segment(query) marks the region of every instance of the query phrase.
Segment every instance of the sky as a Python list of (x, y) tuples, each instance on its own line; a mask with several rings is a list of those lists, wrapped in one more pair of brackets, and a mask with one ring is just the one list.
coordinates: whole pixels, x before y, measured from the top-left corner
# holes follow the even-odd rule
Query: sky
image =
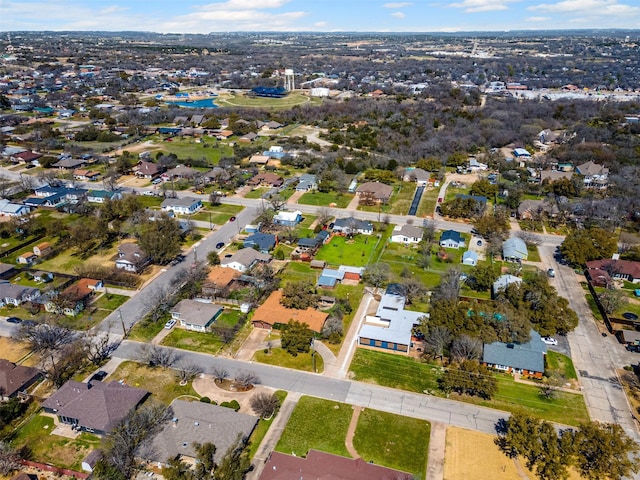
[(0, 0), (0, 31), (61, 31), (150, 31), (164, 33), (195, 33), (253, 31), (310, 31), (325, 32), (348, 31), (385, 32), (437, 32), (559, 29), (622, 28), (640, 29), (640, 0), (430, 0), (394, 1), (359, 0), (237, 0), (217, 1), (195, 0)]

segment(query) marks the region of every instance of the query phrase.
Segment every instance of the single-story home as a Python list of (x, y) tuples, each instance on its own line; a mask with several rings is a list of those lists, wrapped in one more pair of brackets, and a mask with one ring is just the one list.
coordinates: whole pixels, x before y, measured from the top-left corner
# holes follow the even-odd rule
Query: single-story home
[(35, 261), (36, 259), (37, 261), (37, 256), (32, 252), (26, 252), (22, 254), (21, 254), (16, 258), (16, 262), (19, 264), (29, 265)]
[(258, 262), (267, 263), (271, 261), (271, 255), (261, 253), (251, 248), (244, 248), (234, 253), (231, 257), (226, 257), (221, 260), (221, 267), (231, 268), (240, 272), (243, 273), (249, 270)]
[(499, 276), (493, 284), (492, 289), (494, 296), (500, 292), (505, 290), (509, 285), (514, 284), (522, 284), (522, 278), (512, 275), (508, 274), (504, 274)]
[(219, 464), (228, 451), (240, 437), (244, 442), (250, 437), (258, 422), (259, 418), (255, 416), (237, 412), (231, 408), (200, 402), (192, 402), (176, 399), (171, 404), (173, 417), (153, 439), (148, 450), (151, 454), (145, 459), (154, 463), (159, 467), (165, 466), (169, 459), (179, 458), (193, 464), (196, 460), (197, 456), (195, 444), (211, 443), (215, 445), (214, 463)]
[(251, 248), (255, 249), (264, 254), (268, 254), (277, 244), (277, 240), (276, 236), (272, 234), (260, 233), (254, 233), (246, 238), (243, 243), (244, 248)]
[(142, 178), (151, 179), (155, 178), (159, 175), (165, 171), (164, 167), (152, 162), (146, 161), (140, 161), (135, 168), (135, 175)]
[(32, 210), (29, 206), (22, 204), (18, 203), (14, 203), (9, 200), (5, 199), (0, 199), (0, 216), (14, 217), (19, 216), (27, 215)]
[(45, 412), (56, 415), (61, 423), (68, 424), (80, 430), (92, 433), (103, 434), (109, 433), (132, 410), (137, 408), (150, 395), (147, 391), (114, 381), (105, 383), (99, 381), (84, 383), (69, 380), (53, 394), (41, 404)]
[(483, 352), (482, 363), (488, 367), (503, 371), (517, 373), (529, 377), (541, 379), (543, 375), (545, 367), (545, 358), (547, 351), (547, 346), (542, 340), (540, 335), (536, 332), (532, 330), (530, 333), (530, 338), (529, 342), (523, 343), (512, 343), (494, 342), (490, 344), (484, 344)]
[(10, 283), (6, 280), (0, 280), (0, 306), (11, 305), (18, 306), (22, 303), (32, 301), (38, 299), (41, 295), (40, 290), (34, 287), (29, 287)]
[(465, 241), (460, 232), (453, 230), (447, 230), (442, 232), (439, 241), (439, 245), (444, 248), (452, 248), (457, 249), (461, 248), (465, 246)]
[(368, 348), (399, 353), (408, 354), (413, 346), (412, 333), (414, 326), (419, 325), (423, 316), (428, 318), (429, 314), (415, 311), (405, 310), (406, 297), (393, 293), (388, 290), (382, 297), (375, 315), (367, 315), (358, 335), (358, 345)]
[(64, 301), (63, 306), (53, 301), (49, 301), (45, 303), (45, 311), (53, 313), (63, 313), (68, 316), (74, 316), (81, 312), (86, 306), (90, 298), (101, 284), (101, 281), (87, 278), (83, 278), (69, 286), (60, 294)]
[(391, 242), (397, 243), (410, 244), (415, 244), (419, 243), (422, 239), (423, 235), (423, 229), (419, 227), (412, 225), (405, 224), (401, 226), (398, 225), (394, 227), (391, 237)]
[(478, 255), (475, 251), (469, 250), (468, 250), (463, 253), (462, 260), (462, 264), (466, 265), (475, 266), (477, 265), (478, 259)]
[(95, 181), (100, 177), (100, 172), (84, 169), (77, 169), (73, 171), (73, 175), (74, 179), (82, 181)]
[(304, 191), (317, 190), (318, 186), (317, 181), (317, 176), (313, 174), (302, 174), (298, 179), (298, 183), (296, 186), (296, 191)]
[(167, 198), (162, 202), (161, 207), (164, 211), (170, 211), (176, 214), (190, 215), (195, 213), (202, 208), (202, 203), (200, 199), (189, 197), (185, 197), (183, 198)]
[(176, 178), (181, 179), (185, 179), (194, 178), (202, 172), (187, 166), (183, 165), (179, 165), (162, 174), (162, 177), (170, 180)]
[(5, 401), (18, 395), (24, 392), (37, 381), (42, 378), (42, 372), (38, 369), (22, 365), (18, 365), (5, 359), (0, 359), (0, 400)]
[(505, 261), (513, 262), (517, 262), (526, 261), (528, 257), (528, 252), (526, 244), (523, 240), (517, 237), (511, 237), (503, 242), (502, 249), (503, 253), (502, 256)]
[(598, 278), (613, 279), (621, 279), (633, 283), (640, 283), (640, 262), (616, 259), (605, 259), (603, 260), (594, 260), (586, 263), (587, 273), (594, 283), (606, 285), (607, 282), (599, 282)]
[(523, 219), (534, 219), (543, 214), (552, 217), (558, 216), (559, 212), (557, 205), (546, 200), (524, 200), (518, 205), (517, 212), (518, 218)]
[(202, 332), (210, 331), (211, 326), (223, 311), (223, 307), (216, 304), (206, 303), (188, 299), (183, 299), (170, 311), (172, 318), (178, 321), (181, 327), (187, 330)]
[(278, 175), (274, 173), (270, 172), (263, 172), (256, 175), (250, 179), (247, 183), (248, 185), (255, 186), (264, 185), (262, 186), (280, 187), (283, 183), (283, 179)]
[(87, 195), (87, 201), (91, 203), (104, 203), (108, 200), (118, 200), (122, 199), (122, 193), (118, 191), (96, 190), (90, 190)]
[(360, 234), (369, 235), (373, 234), (373, 225), (371, 222), (357, 219), (353, 217), (346, 218), (336, 219), (334, 223), (333, 230), (334, 232), (341, 233), (347, 235), (359, 233)]
[(262, 305), (256, 309), (252, 318), (252, 322), (255, 327), (267, 329), (271, 330), (275, 324), (287, 324), (292, 321), (296, 321), (307, 324), (313, 332), (320, 333), (328, 316), (329, 315), (310, 307), (304, 310), (289, 308), (282, 305), (281, 301), (283, 294), (283, 290), (277, 290), (272, 292), (268, 299)]
[(389, 200), (393, 192), (393, 188), (389, 185), (383, 183), (377, 182), (366, 182), (357, 187), (356, 194), (361, 197), (370, 196), (376, 201), (380, 203), (387, 203)]
[(302, 212), (298, 211), (292, 211), (294, 212), (286, 211), (280, 211), (273, 217), (273, 222), (276, 224), (286, 226), (295, 226), (303, 220)]
[(203, 281), (202, 290), (203, 296), (215, 297), (222, 292), (236, 279), (242, 274), (232, 268), (225, 268), (221, 266), (214, 266), (209, 272), (206, 279)]
[(143, 270), (144, 268), (150, 261), (149, 255), (145, 252), (135, 243), (128, 242), (126, 243), (122, 243), (118, 248), (118, 255), (115, 261), (116, 268), (123, 269), (132, 272), (137, 273)]
[(431, 173), (423, 169), (419, 168), (408, 168), (404, 171), (402, 180), (405, 182), (416, 182), (417, 186), (427, 186), (431, 177)]

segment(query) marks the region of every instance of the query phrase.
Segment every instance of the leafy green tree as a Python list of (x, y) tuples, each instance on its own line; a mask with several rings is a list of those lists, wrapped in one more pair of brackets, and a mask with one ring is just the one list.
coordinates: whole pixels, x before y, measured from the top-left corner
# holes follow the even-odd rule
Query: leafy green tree
[(207, 255), (207, 259), (210, 265), (214, 266), (216, 265), (220, 265), (221, 261), (219, 254), (216, 251), (212, 250)]
[(509, 235), (509, 230), (510, 228), (508, 218), (499, 211), (488, 213), (478, 218), (474, 222), (474, 227), (477, 233), (485, 238), (489, 238), (493, 236), (498, 236), (501, 240), (505, 240)]
[(473, 198), (458, 197), (440, 204), (440, 210), (443, 215), (454, 218), (477, 218), (481, 217), (485, 209), (485, 204)]
[(297, 321), (292, 321), (282, 330), (281, 339), (281, 347), (293, 356), (297, 356), (298, 353), (305, 353), (309, 352), (313, 334), (306, 323), (301, 323)]
[(499, 266), (488, 263), (480, 263), (474, 267), (470, 274), (467, 284), (474, 290), (479, 291), (486, 291), (491, 289), (499, 274)]
[(443, 391), (447, 393), (455, 392), (461, 394), (473, 396), (478, 396), (485, 399), (489, 399), (497, 392), (497, 381), (488, 368), (473, 360), (466, 360), (462, 362), (458, 368), (452, 366), (445, 371), (440, 379), (440, 385)]
[(141, 249), (147, 253), (154, 262), (163, 264), (168, 262), (180, 253), (181, 247), (182, 234), (178, 222), (174, 219), (163, 213), (160, 218), (153, 220), (147, 220), (142, 223), (138, 232), (138, 243)]
[(605, 258), (610, 258), (617, 250), (617, 237), (613, 235), (608, 231), (598, 227), (592, 227), (593, 228), (575, 230), (566, 236), (560, 247), (561, 254), (572, 264), (582, 266), (588, 261)]
[(301, 281), (287, 283), (283, 289), (281, 304), (288, 308), (305, 309), (316, 305), (318, 301), (318, 297), (315, 286), (312, 282), (305, 280)]
[(251, 465), (246, 449), (246, 445), (243, 439), (239, 437), (234, 445), (231, 446), (216, 468), (213, 476), (214, 480), (243, 480)]
[(488, 179), (482, 178), (473, 183), (470, 189), (470, 194), (475, 195), (484, 196), (488, 198), (493, 198), (497, 194), (498, 190), (498, 186), (495, 184), (491, 184)]

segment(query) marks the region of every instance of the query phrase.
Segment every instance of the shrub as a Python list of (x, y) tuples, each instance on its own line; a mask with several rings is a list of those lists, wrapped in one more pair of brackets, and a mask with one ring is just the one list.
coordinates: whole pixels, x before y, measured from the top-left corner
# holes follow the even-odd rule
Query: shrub
[(200, 398), (200, 400), (199, 401), (203, 403), (211, 404), (211, 400), (210, 398), (205, 396), (205, 397)]
[(240, 405), (237, 400), (234, 399), (234, 400), (222, 402), (219, 406), (235, 409), (233, 410), (237, 412), (240, 408)]

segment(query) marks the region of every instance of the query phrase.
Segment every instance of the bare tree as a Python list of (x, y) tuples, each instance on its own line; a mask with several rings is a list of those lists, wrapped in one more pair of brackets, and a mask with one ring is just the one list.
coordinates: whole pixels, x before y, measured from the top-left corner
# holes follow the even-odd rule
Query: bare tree
[(425, 354), (434, 358), (443, 358), (445, 350), (450, 344), (452, 337), (451, 333), (448, 328), (441, 326), (436, 326), (429, 329), (427, 334), (424, 339), (425, 346), (424, 351)]
[(168, 348), (152, 344), (143, 344), (139, 349), (139, 359), (151, 367), (161, 366), (159, 367), (171, 367), (178, 359), (178, 357), (174, 351)]
[(86, 353), (87, 355), (87, 359), (93, 364), (97, 366), (99, 365), (109, 358), (114, 351), (119, 347), (121, 342), (118, 340), (112, 341), (107, 333), (91, 333), (86, 337), (87, 347)]
[(13, 183), (8, 177), (4, 175), (0, 175), (0, 197), (5, 198), (8, 196), (10, 190)]
[(522, 230), (516, 233), (516, 236), (522, 240), (528, 245), (540, 245), (541, 241), (540, 237), (536, 234), (530, 231), (526, 231)]
[(212, 371), (212, 375), (216, 383), (221, 383), (229, 376), (229, 372), (225, 369), (222, 367), (215, 367)]
[(419, 279), (415, 277), (409, 277), (401, 283), (403, 290), (404, 295), (406, 299), (407, 303), (412, 304), (415, 300), (420, 298), (426, 294), (427, 290), (423, 283)]
[(333, 217), (333, 216), (330, 212), (330, 210), (326, 207), (321, 207), (316, 211), (317, 217), (317, 223), (320, 225), (326, 225)]
[(450, 300), (454, 300), (458, 298), (461, 286), (461, 270), (457, 267), (452, 267), (442, 276), (440, 285), (434, 290), (432, 298), (433, 301)]
[(608, 289), (597, 296), (606, 313), (611, 314), (620, 309), (628, 303), (628, 299), (622, 290), (612, 289)]
[(0, 442), (0, 474), (7, 476), (14, 472), (14, 471), (19, 470), (22, 466), (20, 462), (20, 456), (18, 452), (11, 448), (8, 444), (4, 442)]
[(284, 199), (281, 195), (277, 194), (273, 194), (269, 196), (269, 203), (274, 211), (279, 211), (283, 208), (286, 203), (286, 199)]
[(185, 384), (193, 379), (203, 372), (203, 368), (199, 365), (189, 362), (180, 362), (177, 369), (177, 374), (179, 379), (182, 384)]
[(174, 292), (172, 288), (168, 286), (156, 288), (151, 295), (147, 296), (146, 306), (149, 311), (149, 319), (153, 322), (157, 321), (172, 307), (174, 300)]
[(260, 383), (260, 381), (256, 374), (252, 372), (244, 370), (237, 373), (235, 379), (235, 383), (241, 387), (247, 389), (251, 387), (256, 384)]
[(103, 186), (105, 190), (112, 191), (116, 189), (118, 185), (117, 182), (120, 176), (116, 169), (110, 166), (105, 172), (103, 176)]
[(539, 387), (539, 393), (542, 398), (549, 400), (553, 400), (556, 396), (559, 389), (562, 384), (562, 379), (556, 375), (546, 378), (542, 382)]
[(35, 179), (30, 175), (26, 174), (20, 174), (19, 179), (19, 185), (20, 189), (24, 192), (29, 192), (33, 190), (35, 183)]
[(471, 337), (467, 335), (462, 335), (453, 340), (451, 351), (451, 356), (454, 361), (460, 363), (466, 360), (474, 360), (479, 359), (482, 353), (482, 343), (479, 339)]
[(250, 404), (254, 412), (265, 419), (270, 418), (276, 411), (280, 405), (280, 402), (275, 393), (270, 394), (265, 392), (261, 392), (254, 394), (250, 401)]

